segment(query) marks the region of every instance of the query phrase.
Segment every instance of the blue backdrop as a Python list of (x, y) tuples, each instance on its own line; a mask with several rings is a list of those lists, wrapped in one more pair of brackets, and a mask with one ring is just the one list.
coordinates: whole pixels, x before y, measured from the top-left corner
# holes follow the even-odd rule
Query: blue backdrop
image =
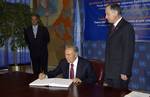
[(149, 30), (150, 22), (150, 8), (149, 10), (150, 5), (150, 1), (148, 0), (84, 0), (85, 19), (84, 39), (85, 40), (105, 40), (107, 37), (107, 31), (108, 29), (105, 18), (105, 8), (108, 2), (109, 3), (115, 3), (113, 2), (120, 4), (121, 8), (123, 9), (122, 13), (123, 17), (131, 23), (134, 27), (136, 34), (136, 41), (149, 41), (150, 39), (150, 28)]
[[(104, 3), (99, 0), (84, 0), (84, 4), (85, 16), (85, 23), (84, 36), (84, 40), (105, 40), (106, 38), (107, 26), (105, 22), (104, 15), (105, 17), (105, 13), (103, 4), (99, 4), (102, 3)], [(102, 7), (100, 6), (98, 5), (102, 5)], [(101, 7), (102, 9), (99, 8)]]
[[(150, 60), (150, 43), (146, 42), (137, 42), (135, 46), (136, 49), (135, 50), (134, 61), (132, 69), (132, 75), (131, 80), (129, 86), (130, 89), (133, 90), (139, 90), (143, 91), (150, 92), (150, 64), (149, 66)], [(105, 41), (85, 41), (83, 44), (83, 49), (84, 47), (83, 53), (83, 57), (87, 58), (88, 59), (94, 59), (103, 60), (104, 62), (105, 54)]]

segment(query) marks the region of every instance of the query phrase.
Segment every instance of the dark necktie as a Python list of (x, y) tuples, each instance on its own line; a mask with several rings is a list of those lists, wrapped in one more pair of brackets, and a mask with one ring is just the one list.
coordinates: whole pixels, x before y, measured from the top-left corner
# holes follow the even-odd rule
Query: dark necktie
[(114, 31), (115, 33), (115, 26), (113, 25), (111, 29), (112, 34)]
[(75, 65), (71, 64), (70, 73), (70, 79), (73, 79), (74, 77), (74, 70), (73, 66)]

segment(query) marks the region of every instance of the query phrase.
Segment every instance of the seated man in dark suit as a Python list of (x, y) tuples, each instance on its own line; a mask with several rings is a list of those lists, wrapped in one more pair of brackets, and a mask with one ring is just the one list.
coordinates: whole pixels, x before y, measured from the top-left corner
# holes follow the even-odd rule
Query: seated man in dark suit
[[(53, 71), (49, 71), (47, 75), (51, 78), (51, 77), (55, 77), (60, 74), (64, 75), (63, 76), (63, 78), (68, 78), (73, 79), (73, 82), (76, 83), (82, 83), (80, 82), (89, 83), (95, 83), (96, 81), (96, 75), (91, 64), (85, 59), (79, 56), (78, 55), (78, 51), (77, 47), (76, 47), (72, 45), (67, 45), (65, 48), (65, 58), (60, 61), (58, 65)], [(46, 74), (42, 73), (39, 74), (39, 79), (43, 79), (46, 78)]]

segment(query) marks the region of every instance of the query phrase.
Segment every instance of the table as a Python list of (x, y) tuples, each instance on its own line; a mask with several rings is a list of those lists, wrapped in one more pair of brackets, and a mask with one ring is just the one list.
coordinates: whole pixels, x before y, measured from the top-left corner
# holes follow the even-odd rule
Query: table
[(130, 92), (129, 90), (122, 90), (116, 89), (109, 87), (104, 87), (100, 85), (96, 84), (82, 84), (77, 86), (73, 85), (72, 85), (67, 89), (59, 89), (47, 87), (33, 87), (29, 86), (29, 83), (35, 80), (37, 78), (32, 74), (20, 72), (11, 72), (4, 74), (0, 74), (0, 96), (3, 97), (122, 97), (126, 94)]

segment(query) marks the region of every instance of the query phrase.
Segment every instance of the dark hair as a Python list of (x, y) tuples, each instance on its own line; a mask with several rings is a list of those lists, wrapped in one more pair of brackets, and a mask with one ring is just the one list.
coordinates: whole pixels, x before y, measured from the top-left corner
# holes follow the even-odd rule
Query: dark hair
[(38, 18), (39, 20), (40, 16), (37, 14), (33, 14), (30, 16), (34, 16)]
[(107, 7), (109, 6), (110, 8), (111, 9), (117, 11), (120, 16), (122, 12), (121, 13), (121, 8), (118, 4), (114, 3), (109, 5)]

